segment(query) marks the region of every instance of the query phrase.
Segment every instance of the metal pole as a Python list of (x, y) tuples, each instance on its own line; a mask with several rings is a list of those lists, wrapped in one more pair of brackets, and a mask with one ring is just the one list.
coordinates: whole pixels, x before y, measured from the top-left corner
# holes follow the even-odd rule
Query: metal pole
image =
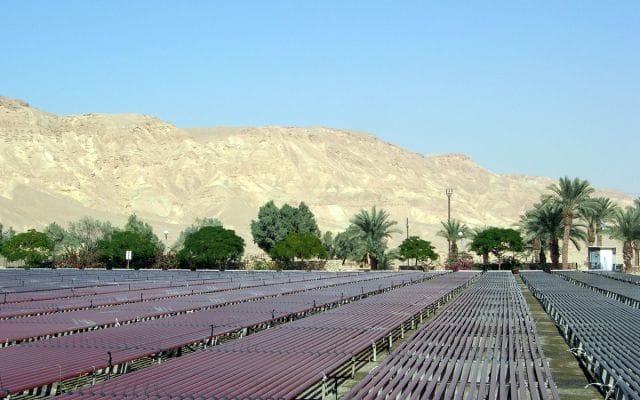
[(453, 193), (453, 189), (450, 187), (449, 186), (446, 190), (446, 194), (448, 199), (448, 207), (447, 209), (448, 213), (447, 212), (448, 220), (449, 223), (451, 219), (451, 206), (450, 208), (451, 201), (451, 197)]
[(408, 240), (409, 238), (409, 220), (407, 216), (406, 223), (406, 236)]
[[(447, 216), (448, 216), (447, 220), (450, 225), (451, 219), (451, 206), (450, 208), (451, 201), (451, 197), (453, 193), (453, 189), (451, 187), (447, 187), (445, 192), (447, 196), (448, 201), (447, 202)], [(448, 243), (448, 252), (450, 255), (451, 251), (451, 243), (450, 239), (447, 239)]]

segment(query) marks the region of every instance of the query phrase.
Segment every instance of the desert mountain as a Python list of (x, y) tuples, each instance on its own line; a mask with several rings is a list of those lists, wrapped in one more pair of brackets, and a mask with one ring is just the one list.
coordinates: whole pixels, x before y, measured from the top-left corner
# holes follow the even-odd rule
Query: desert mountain
[[(367, 134), (319, 127), (309, 128), (278, 127), (182, 129), (152, 117), (138, 114), (58, 116), (32, 108), (26, 102), (0, 97), (0, 222), (19, 231), (29, 228), (41, 228), (53, 221), (63, 224), (89, 215), (121, 225), (129, 214), (134, 213), (151, 223), (159, 234), (166, 228), (175, 240), (179, 231), (198, 217), (216, 217), (243, 236), (248, 244), (252, 243), (249, 226), (262, 204), (273, 199), (277, 204), (306, 202), (315, 214), (321, 230), (341, 231), (346, 227), (351, 216), (363, 208), (374, 206), (387, 209), (398, 222), (401, 231), (392, 243), (398, 244), (404, 236), (405, 222), (408, 217), (410, 232), (433, 241), (443, 253), (447, 245), (434, 236), (447, 215), (446, 186), (454, 188), (451, 206), (452, 216), (472, 226), (509, 226), (518, 220), (519, 215), (534, 203), (555, 178), (497, 175), (480, 167), (465, 155), (420, 155), (392, 145)], [(629, 204), (630, 197), (611, 191), (603, 193), (622, 204)], [(250, 245), (249, 253), (257, 249)]]

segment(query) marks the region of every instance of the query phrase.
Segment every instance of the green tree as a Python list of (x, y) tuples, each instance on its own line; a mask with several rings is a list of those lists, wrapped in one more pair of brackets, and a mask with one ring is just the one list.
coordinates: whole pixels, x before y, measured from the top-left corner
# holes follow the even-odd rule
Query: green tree
[(84, 266), (90, 265), (98, 261), (99, 257), (97, 243), (101, 240), (108, 239), (114, 230), (110, 222), (106, 221), (105, 222), (89, 217), (84, 217), (77, 221), (70, 223), (67, 229), (67, 234), (63, 242), (64, 248), (70, 250), (74, 249), (79, 255), (79, 262)]
[(461, 232), (463, 237), (467, 237), (471, 235), (471, 231), (467, 225), (455, 219), (449, 220), (451, 221), (441, 222), (443, 228), (437, 232), (437, 235), (446, 239), (447, 239), (450, 244), (449, 248), (448, 257), (449, 262), (456, 260), (458, 257), (458, 251), (457, 242), (460, 238), (460, 234)]
[(2, 244), (6, 241), (12, 238), (16, 233), (12, 226), (7, 229), (8, 230), (3, 230), (3, 226), (0, 222), (0, 251), (2, 248)]
[(45, 227), (44, 232), (53, 244), (53, 256), (55, 257), (63, 252), (64, 248), (63, 244), (67, 233), (65, 229), (54, 221)]
[(52, 255), (53, 249), (53, 244), (45, 233), (31, 229), (26, 232), (15, 235), (3, 243), (2, 252), (9, 262), (23, 260), (26, 266), (33, 267), (41, 266), (47, 263)]
[(593, 202), (590, 197), (594, 190), (591, 186), (588, 181), (577, 178), (572, 179), (565, 177), (559, 179), (559, 182), (548, 187), (552, 194), (546, 197), (545, 201), (549, 202), (558, 206), (562, 209), (563, 215), (562, 257), (562, 269), (568, 269), (568, 256), (569, 244), (571, 236), (571, 228), (575, 217), (579, 215), (586, 215), (588, 209), (593, 207)]
[(602, 232), (606, 224), (612, 220), (618, 207), (612, 200), (606, 197), (598, 197), (593, 199), (592, 200), (592, 206), (584, 210), (584, 217), (588, 224), (587, 235), (588, 244), (591, 245), (602, 246)]
[(186, 237), (183, 248), (177, 254), (177, 258), (181, 268), (200, 269), (215, 267), (223, 271), (228, 263), (239, 261), (243, 254), (245, 245), (244, 240), (233, 231), (219, 226), (208, 226), (202, 228)]
[(201, 219), (199, 218), (196, 219), (193, 224), (186, 228), (179, 234), (178, 238), (172, 247), (172, 250), (176, 253), (182, 249), (185, 240), (187, 236), (195, 232), (204, 227), (210, 226), (212, 227), (217, 226), (222, 227), (223, 225), (219, 220), (215, 218), (206, 217)]
[(289, 233), (311, 233), (320, 238), (320, 232), (314, 215), (309, 208), (304, 202), (300, 202), (297, 208), (291, 207), (286, 204), (282, 207), (281, 212), (285, 217), (285, 221), (287, 221), (289, 226)]
[(434, 248), (430, 242), (416, 236), (412, 236), (405, 239), (401, 244), (399, 248), (399, 255), (402, 260), (406, 260), (415, 259), (415, 264), (435, 261), (438, 257), (434, 250)]
[(352, 226), (343, 232), (338, 233), (335, 237), (333, 241), (333, 245), (335, 257), (342, 260), (342, 264), (344, 265), (347, 259), (353, 259), (356, 255), (356, 243), (359, 239), (357, 229), (359, 229)]
[(470, 245), (470, 249), (483, 257), (483, 263), (487, 264), (489, 254), (493, 254), (499, 261), (502, 259), (504, 252), (508, 251), (517, 252), (524, 250), (524, 245), (522, 237), (519, 232), (513, 229), (509, 229), (493, 227), (489, 227), (476, 233)]
[(98, 254), (99, 260), (108, 268), (122, 268), (127, 265), (127, 261), (125, 257), (126, 251), (132, 251), (132, 257), (129, 263), (129, 267), (135, 269), (148, 268), (154, 265), (157, 259), (163, 251), (158, 247), (158, 243), (154, 243), (149, 236), (144, 233), (125, 230), (116, 230), (109, 237), (99, 240), (97, 244)]
[(614, 215), (613, 224), (609, 229), (610, 237), (623, 242), (623, 261), (625, 270), (628, 270), (632, 265), (634, 246), (634, 242), (640, 240), (640, 210), (637, 208), (630, 208), (630, 207), (623, 210), (617, 210)]
[(385, 251), (381, 252), (378, 256), (378, 260), (377, 269), (380, 270), (388, 270), (392, 269), (393, 264), (393, 260), (400, 259), (399, 249), (391, 249), (393, 250)]
[(325, 249), (327, 253), (328, 258), (331, 259), (335, 258), (336, 254), (334, 244), (334, 240), (333, 233), (330, 231), (326, 231), (322, 236), (322, 244)]
[(400, 231), (392, 227), (398, 223), (390, 219), (390, 214), (385, 210), (376, 210), (375, 205), (370, 211), (362, 210), (351, 219), (351, 224), (358, 228), (355, 230), (360, 246), (355, 249), (362, 254), (363, 258), (373, 271), (377, 269), (379, 259), (383, 256), (387, 246), (386, 239), (390, 238), (393, 233), (397, 233)]
[(125, 225), (124, 230), (130, 232), (136, 233), (142, 236), (149, 242), (153, 244), (160, 253), (164, 250), (164, 245), (157, 235), (153, 232), (153, 228), (149, 224), (138, 218), (136, 214), (131, 214), (128, 218), (127, 222)]
[(307, 232), (305, 233), (290, 233), (286, 239), (276, 244), (276, 245), (272, 251), (272, 257), (278, 260), (282, 260), (289, 263), (296, 258), (300, 259), (304, 268), (304, 260), (316, 257), (325, 258), (327, 253), (320, 239), (312, 233)]
[(251, 231), (254, 242), (263, 250), (270, 255), (276, 244), (282, 241), (291, 233), (311, 233), (320, 238), (320, 233), (314, 215), (302, 201), (297, 208), (289, 205), (285, 204), (279, 209), (273, 201), (269, 201), (259, 209), (258, 219), (251, 222)]
[[(539, 262), (543, 264), (546, 262), (544, 250), (544, 245), (548, 246), (552, 265), (554, 268), (559, 266), (560, 251), (559, 238), (563, 235), (564, 229), (563, 220), (564, 220), (562, 208), (555, 204), (544, 201), (536, 204), (521, 217), (519, 225), (520, 229), (524, 236), (525, 241), (532, 241), (537, 249), (536, 240), (540, 240), (539, 255)], [(582, 224), (573, 224), (570, 231), (570, 241), (579, 251), (580, 245), (586, 238)]]

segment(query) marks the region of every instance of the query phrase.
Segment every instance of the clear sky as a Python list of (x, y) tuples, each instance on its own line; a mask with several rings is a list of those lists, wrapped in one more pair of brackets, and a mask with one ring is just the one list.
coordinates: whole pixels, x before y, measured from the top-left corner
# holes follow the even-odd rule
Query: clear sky
[(288, 126), (322, 126), (367, 131), (389, 142), (422, 154), (465, 153), (486, 169), (499, 173), (580, 177), (601, 188), (614, 188), (638, 196), (640, 189), (640, 1), (407, 1), (292, 0), (288, 1), (89, 1), (5, 1), (0, 2), (0, 95), (22, 99), (43, 110), (59, 114), (138, 112), (153, 115), (182, 127), (283, 125)]

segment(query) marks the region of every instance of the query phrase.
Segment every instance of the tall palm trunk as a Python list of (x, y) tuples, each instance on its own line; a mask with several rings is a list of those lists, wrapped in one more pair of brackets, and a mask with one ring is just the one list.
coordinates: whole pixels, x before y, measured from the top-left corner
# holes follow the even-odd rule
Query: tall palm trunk
[(588, 245), (591, 246), (596, 242), (596, 227), (594, 223), (589, 223), (587, 230), (587, 235)]
[(540, 237), (536, 236), (533, 240), (532, 246), (534, 261), (533, 259), (534, 263), (539, 264), (540, 262), (540, 254), (542, 247), (542, 243)]
[(451, 249), (449, 257), (450, 262), (458, 259), (458, 249), (457, 244), (455, 240), (452, 240), (451, 243)]
[(483, 264), (485, 264), (485, 265), (489, 263), (489, 254), (487, 253), (483, 253), (482, 256)]
[(570, 232), (572, 223), (573, 215), (571, 210), (566, 210), (564, 214), (563, 238), (562, 249), (562, 269), (568, 269), (568, 257), (570, 237)]
[(602, 243), (603, 235), (600, 233), (598, 233), (597, 236), (596, 246), (601, 247), (602, 247)]
[(370, 253), (367, 253), (366, 256), (367, 263), (369, 266), (371, 270), (377, 270), (378, 262), (377, 258)]
[(539, 251), (538, 262), (539, 264), (544, 265), (546, 264), (546, 255), (544, 250), (545, 249), (541, 247)]
[(555, 236), (551, 236), (549, 246), (551, 262), (554, 268), (557, 268), (559, 265), (559, 245), (558, 240)]
[(623, 260), (624, 264), (625, 272), (627, 271), (631, 268), (632, 264), (633, 254), (633, 247), (631, 242), (629, 241), (625, 241), (623, 245)]

